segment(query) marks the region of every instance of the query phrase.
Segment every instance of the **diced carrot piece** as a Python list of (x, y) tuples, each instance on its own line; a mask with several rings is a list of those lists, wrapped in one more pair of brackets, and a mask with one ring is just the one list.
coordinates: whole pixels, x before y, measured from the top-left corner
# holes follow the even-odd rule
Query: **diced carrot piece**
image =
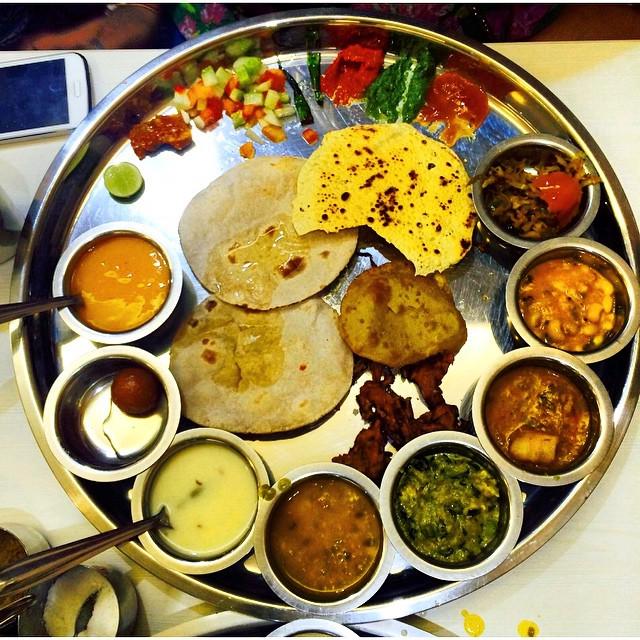
[(311, 128), (307, 128), (302, 131), (302, 136), (307, 143), (311, 145), (316, 143), (319, 137), (317, 132)]
[(283, 128), (279, 126), (271, 125), (267, 125), (261, 129), (264, 136), (273, 142), (279, 143), (286, 140), (286, 134)]
[(211, 87), (206, 87), (201, 81), (193, 84), (190, 88), (188, 94), (192, 102), (196, 102), (199, 100), (205, 100), (213, 96), (213, 92)]
[(237, 77), (234, 73), (228, 81), (225, 87), (225, 93), (226, 95), (230, 95), (233, 90), (239, 87), (239, 82)]
[(256, 105), (249, 105), (245, 104), (243, 107), (243, 117), (247, 120), (248, 120), (253, 117), (256, 109)]
[(222, 98), (222, 102), (224, 110), (229, 116), (243, 107), (242, 103), (234, 101), (228, 98)]
[(244, 142), (240, 147), (240, 154), (243, 158), (252, 159), (255, 155), (255, 148), (252, 142)]
[(255, 118), (258, 120), (264, 117), (265, 113), (265, 109), (262, 107), (256, 107), (254, 114)]

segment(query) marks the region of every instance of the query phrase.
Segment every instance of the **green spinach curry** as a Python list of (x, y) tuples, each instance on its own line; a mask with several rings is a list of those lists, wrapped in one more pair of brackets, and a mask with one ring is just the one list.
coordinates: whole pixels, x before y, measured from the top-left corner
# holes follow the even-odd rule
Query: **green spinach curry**
[(392, 502), (395, 521), (404, 540), (417, 554), (428, 560), (447, 565), (457, 565), (474, 561), (492, 549), (500, 536), (501, 509), (504, 502), (501, 498), (500, 481), (488, 468), (473, 458), (453, 452), (439, 452), (415, 456), (409, 461), (400, 474), (395, 486)]

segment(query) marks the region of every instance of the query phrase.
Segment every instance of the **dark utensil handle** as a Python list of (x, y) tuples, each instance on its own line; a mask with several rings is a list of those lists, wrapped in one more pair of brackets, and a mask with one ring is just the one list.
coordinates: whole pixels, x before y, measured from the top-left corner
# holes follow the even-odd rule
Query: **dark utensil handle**
[(36, 301), (26, 302), (12, 303), (0, 305), (0, 323), (4, 323), (27, 316), (42, 312), (65, 307), (79, 303), (81, 299), (77, 296), (61, 296), (59, 297)]
[(58, 576), (73, 567), (111, 547), (116, 546), (132, 539), (163, 522), (165, 515), (164, 509), (156, 515), (127, 526), (59, 546), (36, 553), (0, 571), (0, 596), (13, 595), (23, 592)]
[(18, 616), (29, 606), (34, 602), (35, 598), (32, 594), (26, 594), (15, 600), (10, 601), (6, 606), (0, 606), (0, 629), (15, 621)]

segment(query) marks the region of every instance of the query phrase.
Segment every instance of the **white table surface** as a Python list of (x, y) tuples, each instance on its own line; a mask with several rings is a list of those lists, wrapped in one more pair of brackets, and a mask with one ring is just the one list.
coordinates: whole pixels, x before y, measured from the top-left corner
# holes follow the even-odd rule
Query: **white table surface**
[[(640, 435), (638, 431), (640, 414), (637, 410), (628, 432), (612, 464), (592, 495), (565, 527), (529, 559), (494, 582), (465, 597), (424, 613), (424, 617), (456, 634), (465, 636), (462, 609), (481, 615), (486, 624), (484, 636), (516, 636), (518, 623), (523, 619), (534, 620), (543, 636), (640, 636)], [(516, 43), (495, 45), (495, 49), (523, 67), (550, 88), (586, 126), (611, 163), (638, 217), (640, 213), (640, 41), (602, 41), (565, 43)], [(55, 479), (36, 444), (22, 410), (14, 381), (7, 328), (2, 326), (0, 341), (0, 522), (20, 522), (38, 527), (54, 546), (95, 532)], [(137, 632), (146, 636), (215, 611), (211, 606), (174, 589), (136, 565), (118, 551), (106, 552), (88, 564), (110, 564), (130, 573), (142, 600)], [(42, 176), (65, 138), (56, 138), (0, 145), (0, 198), (8, 204), (14, 224), (21, 223)], [(83, 52), (89, 63), (95, 103), (138, 67), (162, 52), (149, 50)], [(0, 266), (0, 303), (9, 300), (11, 261)], [(35, 54), (0, 52), (1, 61)]]

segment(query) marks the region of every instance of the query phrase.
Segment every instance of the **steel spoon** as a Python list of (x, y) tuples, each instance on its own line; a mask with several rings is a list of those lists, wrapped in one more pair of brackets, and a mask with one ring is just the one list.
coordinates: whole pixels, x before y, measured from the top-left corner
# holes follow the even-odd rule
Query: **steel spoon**
[(42, 300), (26, 302), (12, 303), (0, 305), (0, 323), (4, 323), (24, 317), (51, 310), (58, 309), (82, 303), (81, 296), (61, 296)]

